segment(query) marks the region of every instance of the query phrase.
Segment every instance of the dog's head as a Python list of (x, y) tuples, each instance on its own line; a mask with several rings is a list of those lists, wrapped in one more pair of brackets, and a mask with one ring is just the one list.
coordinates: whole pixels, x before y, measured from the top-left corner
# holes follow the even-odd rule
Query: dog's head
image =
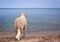
[(21, 16), (23, 16), (27, 17), (27, 14), (26, 13), (22, 13)]

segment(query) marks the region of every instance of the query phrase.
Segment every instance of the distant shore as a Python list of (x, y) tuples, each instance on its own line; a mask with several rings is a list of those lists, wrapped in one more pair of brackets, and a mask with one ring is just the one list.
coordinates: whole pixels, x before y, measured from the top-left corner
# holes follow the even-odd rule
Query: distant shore
[(52, 32), (53, 31), (49, 32), (31, 32), (27, 33), (29, 32), (26, 33), (26, 37), (21, 39), (21, 40), (18, 41), (14, 39), (15, 33), (13, 32), (0, 32), (0, 42), (60, 42), (60, 32), (58, 31), (54, 32), (56, 31)]

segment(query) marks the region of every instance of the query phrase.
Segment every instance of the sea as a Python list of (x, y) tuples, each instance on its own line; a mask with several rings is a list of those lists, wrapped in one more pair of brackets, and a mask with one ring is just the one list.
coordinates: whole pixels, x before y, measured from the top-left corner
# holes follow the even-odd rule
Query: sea
[(26, 13), (27, 15), (27, 26), (26, 30), (27, 32), (31, 32), (31, 31), (35, 32), (48, 31), (60, 31), (60, 8), (0, 8), (0, 31), (4, 31), (5, 33), (5, 31), (9, 32), (7, 31), (11, 32), (15, 31), (14, 24), (15, 19), (19, 17), (20, 17), (21, 13)]

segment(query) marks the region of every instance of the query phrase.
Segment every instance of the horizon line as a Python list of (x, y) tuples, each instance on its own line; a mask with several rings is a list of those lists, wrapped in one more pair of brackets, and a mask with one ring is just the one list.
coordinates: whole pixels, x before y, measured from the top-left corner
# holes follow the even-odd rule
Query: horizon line
[[(20, 8), (15, 8), (18, 9)], [(21, 7), (20, 9), (22, 9)], [(26, 9), (28, 9), (27, 7)], [(38, 7), (37, 9), (39, 9)], [(41, 7), (40, 9), (42, 9)], [(1, 8), (0, 7), (0, 9), (1, 9)], [(35, 9), (35, 8), (34, 7), (34, 9)]]

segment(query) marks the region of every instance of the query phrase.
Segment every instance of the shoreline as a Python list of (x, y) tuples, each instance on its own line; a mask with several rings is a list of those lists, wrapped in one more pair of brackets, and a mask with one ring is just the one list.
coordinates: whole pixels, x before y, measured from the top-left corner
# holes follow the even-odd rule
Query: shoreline
[(0, 42), (60, 42), (60, 31), (52, 32), (53, 31), (49, 32), (29, 32), (31, 33), (27, 32), (26, 35), (26, 37), (24, 38), (22, 38), (22, 40), (17, 41), (14, 39), (15, 33), (13, 32), (0, 32)]

